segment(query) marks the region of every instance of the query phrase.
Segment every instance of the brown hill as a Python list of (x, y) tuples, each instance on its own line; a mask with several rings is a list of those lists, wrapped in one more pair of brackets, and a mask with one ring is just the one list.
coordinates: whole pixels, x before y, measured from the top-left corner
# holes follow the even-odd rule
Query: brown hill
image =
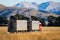
[[(47, 13), (41, 12), (37, 10), (33, 9), (21, 8), (22, 9), (17, 9), (14, 11), (9, 15), (8, 16), (14, 15), (18, 13), (19, 14), (29, 17), (29, 13), (30, 14), (33, 16), (37, 16), (41, 14), (42, 17), (44, 17), (42, 18), (47, 17), (51, 15), (56, 17), (60, 16), (52, 13)], [(18, 11), (18, 12), (17, 13), (17, 11)]]
[(0, 5), (0, 9), (5, 9), (7, 7), (1, 4)]

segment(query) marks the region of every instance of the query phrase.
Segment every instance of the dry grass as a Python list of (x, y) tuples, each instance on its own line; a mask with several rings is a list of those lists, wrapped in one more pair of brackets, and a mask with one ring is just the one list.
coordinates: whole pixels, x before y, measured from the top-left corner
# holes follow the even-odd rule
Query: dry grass
[(42, 31), (38, 32), (24, 32), (12, 33), (8, 33), (7, 31), (7, 27), (0, 27), (0, 40), (60, 40), (60, 28), (58, 26), (57, 28), (53, 27), (47, 27), (49, 28), (45, 27), (44, 27)]

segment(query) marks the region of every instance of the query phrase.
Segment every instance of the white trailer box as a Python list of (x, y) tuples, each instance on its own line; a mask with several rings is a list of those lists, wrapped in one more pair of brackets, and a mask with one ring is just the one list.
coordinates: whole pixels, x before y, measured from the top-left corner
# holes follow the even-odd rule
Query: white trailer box
[(32, 21), (32, 30), (39, 30), (39, 21)]
[(8, 25), (8, 30), (9, 32), (13, 31), (11, 32), (22, 31), (28, 31), (39, 30), (39, 21), (32, 21), (20, 20), (11, 20)]
[(25, 20), (11, 20), (8, 24), (8, 32), (12, 32), (21, 31), (27, 31), (27, 21)]
[(27, 21), (25, 20), (16, 20), (16, 31), (23, 30), (27, 30)]

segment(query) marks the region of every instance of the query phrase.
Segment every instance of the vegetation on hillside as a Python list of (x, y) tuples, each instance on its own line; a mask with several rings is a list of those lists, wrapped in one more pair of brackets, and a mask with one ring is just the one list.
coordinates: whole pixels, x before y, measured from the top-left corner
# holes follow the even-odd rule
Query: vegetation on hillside
[[(37, 20), (42, 23), (43, 26), (60, 26), (60, 16), (58, 17), (51, 16), (47, 17), (48, 21), (48, 25), (46, 25), (45, 20), (46, 19), (34, 16), (31, 16), (31, 20)], [(24, 16), (19, 14), (17, 14), (13, 16), (13, 15), (10, 16), (10, 20), (30, 20), (30, 18)], [(3, 24), (7, 24), (8, 22), (7, 17), (3, 16), (1, 17), (0, 18), (0, 25)]]

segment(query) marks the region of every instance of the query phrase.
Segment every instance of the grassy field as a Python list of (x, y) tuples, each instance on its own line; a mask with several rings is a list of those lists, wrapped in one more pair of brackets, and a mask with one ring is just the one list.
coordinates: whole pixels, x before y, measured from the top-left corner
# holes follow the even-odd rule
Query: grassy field
[(36, 32), (23, 32), (13, 33), (9, 33), (7, 30), (9, 29), (6, 27), (0, 27), (0, 40), (60, 40), (60, 27), (55, 27), (57, 28), (53, 27), (44, 27), (43, 26), (42, 31)]

